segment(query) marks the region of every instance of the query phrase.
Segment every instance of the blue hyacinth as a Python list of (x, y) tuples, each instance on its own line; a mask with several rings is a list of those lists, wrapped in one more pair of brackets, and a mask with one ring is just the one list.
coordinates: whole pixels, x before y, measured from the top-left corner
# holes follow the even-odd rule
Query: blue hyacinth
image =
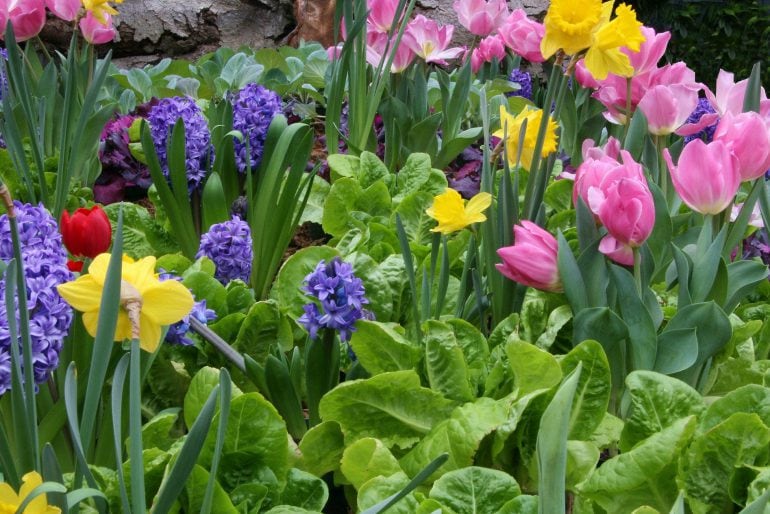
[(248, 282), (251, 271), (253, 253), (251, 232), (248, 224), (235, 215), (231, 220), (212, 225), (207, 233), (202, 235), (197, 258), (206, 256), (213, 261), (216, 266), (215, 277), (221, 282), (225, 284), (232, 280), (238, 279)]
[[(703, 115), (717, 113), (706, 98), (700, 98), (696, 107), (687, 119), (685, 124), (693, 124), (698, 122)], [(707, 143), (711, 142), (718, 123), (715, 123), (704, 128), (697, 133), (684, 137), (685, 144), (686, 144), (695, 139), (702, 139)]]
[(516, 69), (514, 69), (509, 76), (509, 81), (518, 85), (519, 86), (518, 90), (506, 93), (506, 96), (517, 96), (532, 100), (532, 78), (530, 73)]
[(245, 141), (236, 140), (234, 145), (237, 165), (239, 171), (244, 172), (249, 167), (253, 170), (260, 164), (264, 150), (264, 145), (269, 126), (275, 116), (282, 112), (281, 97), (276, 93), (258, 84), (249, 84), (239, 91), (232, 100), (233, 108), (233, 129), (241, 132), (244, 138), (248, 140), (248, 149)]
[(304, 306), (304, 313), (298, 320), (306, 329), (313, 340), (317, 337), (319, 330), (326, 329), (338, 331), (341, 341), (348, 341), (355, 330), (355, 322), (360, 318), (373, 319), (373, 315), (362, 307), (370, 302), (365, 298), (365, 291), (362, 281), (353, 274), (352, 265), (337, 258), (328, 262), (321, 260), (313, 271), (305, 277), (303, 291), (318, 301), (309, 303)]

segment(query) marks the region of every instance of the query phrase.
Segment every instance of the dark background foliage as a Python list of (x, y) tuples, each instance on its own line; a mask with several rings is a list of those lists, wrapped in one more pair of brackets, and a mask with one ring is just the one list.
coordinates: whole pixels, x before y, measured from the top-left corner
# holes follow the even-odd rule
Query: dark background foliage
[(762, 61), (762, 84), (770, 85), (770, 0), (631, 0), (640, 20), (659, 31), (668, 30), (673, 33), (666, 56), (670, 62), (684, 60), (696, 73), (697, 79), (713, 88), (720, 68), (734, 72), (737, 80), (748, 77), (754, 62)]

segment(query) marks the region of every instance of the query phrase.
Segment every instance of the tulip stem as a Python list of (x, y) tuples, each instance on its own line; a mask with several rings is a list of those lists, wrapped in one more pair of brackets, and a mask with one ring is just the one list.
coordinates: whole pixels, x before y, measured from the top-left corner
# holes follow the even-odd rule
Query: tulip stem
[(631, 112), (632, 88), (632, 79), (628, 76), (626, 87), (626, 108), (624, 128), (624, 142), (627, 137), (629, 131), (632, 114)]
[(634, 263), (633, 265), (634, 279), (637, 291), (641, 299), (642, 291), (641, 263), (641, 253), (638, 247), (634, 247), (633, 250), (633, 259)]

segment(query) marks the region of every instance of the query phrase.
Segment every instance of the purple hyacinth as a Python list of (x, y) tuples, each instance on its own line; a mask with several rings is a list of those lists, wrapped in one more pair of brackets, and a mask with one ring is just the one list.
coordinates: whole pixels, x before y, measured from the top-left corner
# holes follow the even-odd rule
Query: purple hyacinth
[(506, 93), (506, 96), (515, 96), (522, 97), (529, 100), (532, 100), (532, 78), (530, 73), (516, 69), (514, 69), (509, 76), (509, 81), (518, 85), (520, 89)]
[[(56, 286), (73, 278), (66, 265), (67, 256), (55, 221), (42, 205), (34, 206), (15, 202), (27, 293), (26, 303), (29, 313), (29, 329), (32, 348), (33, 371), (36, 384), (43, 383), (59, 364), (59, 353), (72, 321), (72, 309), (58, 294)], [(0, 395), (7, 391), (11, 384), (10, 367), (11, 345), (7, 310), (3, 307), (0, 311)], [(13, 257), (9, 222), (6, 214), (0, 217), (0, 259), (7, 261)], [(5, 279), (0, 279), (0, 298), (4, 298), (6, 287)], [(18, 334), (19, 315), (17, 310), (16, 317)], [(18, 306), (18, 293), (16, 293), (16, 303)], [(18, 353), (22, 355), (21, 345)]]
[[(712, 114), (716, 112), (710, 103), (706, 98), (700, 98), (696, 107), (687, 119), (685, 124), (693, 124), (698, 122), (704, 114)], [(704, 128), (697, 133), (684, 137), (685, 144), (686, 144), (696, 139), (702, 139), (707, 143), (712, 141), (714, 133), (717, 126), (717, 122)]]
[(253, 254), (251, 232), (248, 224), (238, 216), (234, 216), (231, 220), (212, 225), (208, 232), (202, 235), (199, 249), (196, 257), (207, 257), (213, 261), (216, 266), (215, 277), (221, 282), (225, 284), (232, 280), (238, 279), (248, 282), (251, 271), (252, 258)]
[(264, 149), (264, 144), (269, 126), (276, 114), (282, 113), (281, 97), (277, 93), (257, 84), (249, 84), (239, 91), (233, 98), (233, 129), (240, 131), (248, 141), (248, 150), (245, 142), (236, 140), (235, 147), (236, 161), (239, 171), (245, 172), (247, 168), (255, 169), (261, 161)]
[(328, 262), (321, 260), (313, 271), (305, 277), (303, 291), (319, 301), (306, 304), (303, 308), (305, 312), (298, 320), (306, 329), (312, 339), (316, 339), (319, 329), (329, 329), (338, 331), (342, 341), (348, 341), (355, 330), (355, 322), (360, 318), (373, 319), (373, 315), (362, 306), (369, 303), (365, 296), (365, 291), (362, 281), (353, 274), (352, 265), (337, 258)]
[(193, 99), (188, 97), (172, 97), (160, 100), (148, 113), (148, 120), (155, 147), (164, 175), (169, 176), (167, 149), (167, 144), (177, 120), (182, 119), (185, 129), (185, 158), (189, 191), (199, 188), (205, 178), (208, 163), (213, 162), (213, 148), (207, 121), (202, 112)]

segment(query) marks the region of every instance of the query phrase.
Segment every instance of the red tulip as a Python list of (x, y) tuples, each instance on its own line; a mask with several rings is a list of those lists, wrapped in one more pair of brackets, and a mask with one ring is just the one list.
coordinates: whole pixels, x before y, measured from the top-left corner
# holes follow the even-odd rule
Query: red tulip
[(72, 255), (86, 257), (93, 259), (98, 255), (107, 251), (111, 242), (111, 227), (108, 217), (102, 208), (96, 205), (90, 209), (79, 208), (70, 216), (66, 210), (62, 215), (60, 227), (65, 245)]

